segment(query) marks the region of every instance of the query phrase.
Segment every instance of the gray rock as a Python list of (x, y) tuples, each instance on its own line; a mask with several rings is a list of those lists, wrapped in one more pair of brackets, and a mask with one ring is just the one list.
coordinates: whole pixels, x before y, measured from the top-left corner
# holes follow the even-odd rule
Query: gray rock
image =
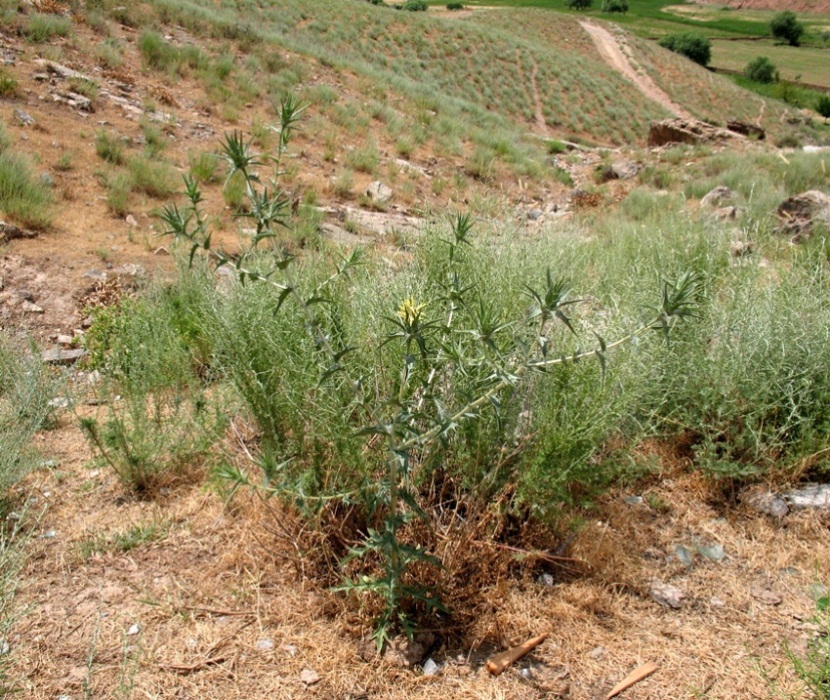
[(755, 243), (751, 241), (732, 241), (730, 244), (729, 249), (731, 257), (736, 258), (744, 257), (749, 255), (755, 250)]
[(35, 232), (24, 229), (12, 224), (0, 221), (0, 242), (3, 242), (19, 238), (33, 238), (37, 236)]
[(769, 589), (758, 586), (750, 588), (750, 595), (758, 601), (766, 605), (773, 606), (779, 605), (784, 601), (781, 595)]
[(533, 208), (527, 212), (526, 216), (528, 220), (535, 221), (541, 218), (543, 214), (542, 210), (537, 208)]
[(800, 235), (810, 233), (814, 224), (819, 223), (830, 224), (830, 196), (818, 190), (811, 190), (791, 197), (780, 204), (777, 210), (777, 214), (782, 223), (778, 230), (784, 233)]
[(711, 190), (702, 198), (700, 203), (701, 207), (711, 209), (717, 209), (733, 202), (735, 198), (735, 192), (728, 187), (721, 185)]
[(368, 185), (365, 191), (365, 194), (367, 198), (376, 203), (383, 204), (391, 200), (393, 196), (393, 190), (379, 181), (374, 181)]
[(306, 668), (301, 671), (300, 678), (301, 682), (305, 684), (308, 687), (312, 686), (319, 682), (321, 679), (320, 675), (313, 669)]
[(808, 484), (803, 487), (787, 493), (783, 497), (788, 505), (794, 509), (826, 509), (830, 508), (830, 484)]
[(21, 126), (33, 126), (36, 124), (36, 120), (29, 114), (25, 111), (16, 107), (13, 111), (14, 118)]
[(551, 574), (547, 573), (541, 573), (537, 579), (537, 583), (544, 586), (551, 587), (555, 586), (555, 579)]
[(105, 282), (108, 276), (106, 272), (95, 269), (93, 269), (84, 273), (83, 277), (90, 279), (97, 282)]
[(43, 362), (50, 364), (65, 365), (71, 365), (86, 355), (87, 351), (83, 349), (63, 349), (55, 348), (43, 352), (41, 356)]
[(17, 292), (17, 296), (23, 300), (34, 303), (36, 300), (34, 293), (29, 290), (25, 289), (18, 289)]
[(24, 300), (21, 306), (22, 310), (27, 313), (36, 314), (44, 314), (45, 312), (43, 308), (36, 304), (29, 301)]
[(131, 625), (127, 632), (127, 636), (135, 636), (139, 634), (141, 630), (140, 631), (140, 627), (138, 624), (135, 624)]
[(673, 609), (680, 609), (686, 596), (684, 592), (678, 588), (655, 579), (652, 582), (650, 592), (652, 599), (660, 605)]
[(610, 167), (610, 171), (614, 178), (622, 180), (630, 179), (636, 176), (640, 169), (639, 165), (629, 160), (621, 160), (613, 162)]
[(627, 496), (623, 498), (624, 502), (628, 505), (639, 505), (643, 503), (643, 497), (634, 495), (632, 496)]
[(432, 658), (428, 658), (423, 665), (423, 674), (426, 676), (436, 676), (440, 671), (440, 667)]
[(749, 494), (745, 501), (759, 513), (780, 519), (787, 515), (790, 509), (784, 497), (779, 494), (764, 490)]
[(676, 558), (682, 562), (686, 567), (691, 568), (693, 565), (693, 556), (690, 550), (686, 547), (682, 545), (677, 545), (674, 551)]
[(715, 543), (710, 544), (697, 545), (697, 551), (704, 557), (713, 561), (721, 561), (726, 558), (726, 554), (722, 545)]
[(125, 218), (126, 223), (132, 228), (136, 228), (138, 227), (138, 223), (134, 216), (132, 214), (128, 214)]
[(51, 174), (47, 172), (43, 172), (39, 177), (40, 182), (45, 186), (51, 189), (55, 186), (55, 182), (54, 178)]
[(274, 649), (275, 644), (273, 639), (268, 638), (258, 639), (255, 644), (255, 648), (259, 651), (269, 651)]
[(827, 597), (830, 593), (830, 589), (826, 586), (822, 584), (818, 583), (814, 583), (809, 587), (808, 593), (811, 599), (815, 601), (818, 601), (823, 598)]
[(10, 645), (7, 640), (3, 639), (0, 642), (0, 656), (10, 653)]

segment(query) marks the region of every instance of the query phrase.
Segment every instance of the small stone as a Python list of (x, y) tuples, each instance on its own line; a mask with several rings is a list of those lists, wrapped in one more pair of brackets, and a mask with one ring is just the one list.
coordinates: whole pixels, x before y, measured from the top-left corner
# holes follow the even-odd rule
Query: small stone
[(34, 303), (36, 299), (34, 294), (30, 291), (26, 289), (17, 290), (17, 295), (25, 301)]
[(139, 634), (141, 630), (140, 631), (140, 627), (138, 624), (135, 624), (131, 625), (127, 632), (127, 636), (135, 636)]
[(628, 160), (621, 160), (613, 162), (609, 170), (615, 179), (625, 180), (630, 179), (636, 176), (641, 168), (635, 163)]
[(76, 349), (52, 349), (43, 352), (41, 356), (43, 362), (50, 364), (69, 365), (74, 363), (86, 355), (88, 351), (78, 348)]
[(267, 638), (256, 640), (255, 647), (258, 651), (269, 651), (274, 649), (275, 644), (273, 639)]
[(24, 312), (34, 314), (44, 314), (45, 312), (43, 308), (38, 305), (33, 303), (29, 301), (23, 301), (21, 307)]
[(808, 593), (812, 600), (817, 601), (830, 595), (830, 589), (826, 586), (822, 584), (818, 583), (814, 583), (809, 587)]
[(74, 338), (71, 336), (62, 334), (58, 334), (55, 339), (59, 345), (69, 346), (74, 342)]
[(42, 172), (39, 178), (40, 183), (47, 187), (51, 189), (55, 186), (55, 182), (54, 178), (51, 174), (47, 172)]
[(624, 498), (624, 502), (629, 505), (639, 505), (643, 503), (643, 496), (627, 496)]
[(784, 601), (781, 595), (769, 589), (768, 589), (757, 586), (751, 588), (750, 593), (751, 596), (760, 602), (766, 605), (775, 606), (779, 605)]
[(47, 407), (54, 409), (64, 409), (69, 407), (70, 403), (69, 399), (62, 397), (55, 397), (47, 402)]
[(521, 670), (520, 675), (523, 679), (527, 680), (531, 680), (535, 677), (532, 669), (528, 667)]
[(555, 579), (551, 574), (547, 573), (541, 573), (537, 579), (537, 583), (544, 586), (551, 587), (555, 586)]
[(713, 543), (708, 545), (697, 545), (697, 551), (704, 557), (713, 561), (721, 561), (727, 557), (723, 546), (717, 543)]
[(440, 671), (440, 667), (432, 658), (428, 658), (423, 665), (423, 674), (426, 676), (436, 676)]
[(0, 642), (0, 656), (5, 655), (10, 653), (10, 646), (7, 640), (3, 639)]
[(20, 125), (25, 126), (33, 126), (36, 122), (34, 118), (22, 109), (14, 109), (13, 114), (15, 119)]
[(800, 570), (794, 567), (786, 567), (779, 570), (780, 575), (792, 576), (796, 576), (801, 574)]
[(48, 530), (42, 535), (43, 539), (55, 539), (57, 535), (56, 531), (54, 530)]
[(379, 181), (374, 181), (368, 185), (365, 191), (365, 194), (367, 198), (374, 202), (382, 204), (388, 202), (393, 197), (393, 190)]
[(711, 209), (717, 209), (725, 206), (734, 201), (735, 196), (735, 192), (728, 187), (720, 185), (716, 187), (709, 192), (702, 198), (700, 203), (701, 207)]
[(125, 218), (126, 223), (132, 228), (136, 228), (138, 227), (138, 223), (134, 216), (132, 214), (128, 214)]
[(672, 609), (680, 609), (685, 598), (685, 593), (678, 588), (655, 579), (652, 583), (650, 593), (653, 600), (659, 604)]
[(315, 670), (306, 668), (301, 671), (300, 678), (301, 682), (305, 684), (308, 688), (309, 687), (317, 683), (321, 680), (320, 676)]
[(539, 220), (543, 214), (542, 209), (535, 208), (528, 211), (526, 215), (528, 220), (535, 221)]
[(760, 490), (749, 494), (746, 498), (746, 502), (753, 508), (760, 513), (779, 519), (784, 517), (789, 513), (790, 509), (784, 497), (778, 494), (765, 490)]
[(691, 568), (693, 565), (693, 556), (691, 552), (688, 548), (683, 545), (679, 545), (675, 547), (674, 551), (676, 558), (682, 562), (686, 567)]
[(601, 660), (607, 656), (607, 650), (602, 646), (598, 646), (590, 651), (588, 654), (589, 657), (594, 660)]
[(750, 241), (732, 241), (729, 246), (730, 255), (734, 258), (740, 258), (751, 254), (755, 248), (754, 242)]
[(715, 596), (710, 598), (710, 604), (712, 607), (721, 608), (725, 607), (725, 602), (721, 599)]
[(83, 277), (99, 282), (103, 282), (107, 280), (107, 273), (96, 269), (92, 269), (84, 273)]

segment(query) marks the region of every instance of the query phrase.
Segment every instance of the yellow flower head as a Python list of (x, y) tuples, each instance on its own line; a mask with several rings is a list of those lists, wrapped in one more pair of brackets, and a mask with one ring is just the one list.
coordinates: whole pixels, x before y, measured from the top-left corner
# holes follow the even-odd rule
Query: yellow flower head
[(420, 304), (416, 305), (413, 298), (409, 298), (404, 300), (398, 309), (397, 314), (402, 321), (408, 325), (413, 325), (418, 320), (423, 309), (425, 308), (426, 304)]

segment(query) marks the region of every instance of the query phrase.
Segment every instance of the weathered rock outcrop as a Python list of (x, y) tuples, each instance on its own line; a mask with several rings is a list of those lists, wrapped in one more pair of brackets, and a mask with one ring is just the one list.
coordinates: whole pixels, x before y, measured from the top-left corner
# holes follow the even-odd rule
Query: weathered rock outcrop
[(650, 127), (648, 143), (652, 147), (675, 143), (687, 143), (691, 144), (708, 143), (746, 138), (739, 134), (701, 121), (678, 118), (652, 122)]

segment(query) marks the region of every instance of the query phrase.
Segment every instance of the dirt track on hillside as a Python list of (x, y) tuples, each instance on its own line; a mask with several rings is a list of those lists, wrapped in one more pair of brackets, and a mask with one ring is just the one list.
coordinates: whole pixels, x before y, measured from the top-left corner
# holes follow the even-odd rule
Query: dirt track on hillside
[(676, 116), (688, 119), (694, 119), (693, 115), (674, 102), (645, 72), (638, 72), (632, 64), (629, 52), (617, 40), (611, 32), (599, 25), (586, 21), (581, 21), (580, 24), (591, 37), (595, 44), (600, 55), (603, 59), (637, 87), (645, 96), (657, 103)]

